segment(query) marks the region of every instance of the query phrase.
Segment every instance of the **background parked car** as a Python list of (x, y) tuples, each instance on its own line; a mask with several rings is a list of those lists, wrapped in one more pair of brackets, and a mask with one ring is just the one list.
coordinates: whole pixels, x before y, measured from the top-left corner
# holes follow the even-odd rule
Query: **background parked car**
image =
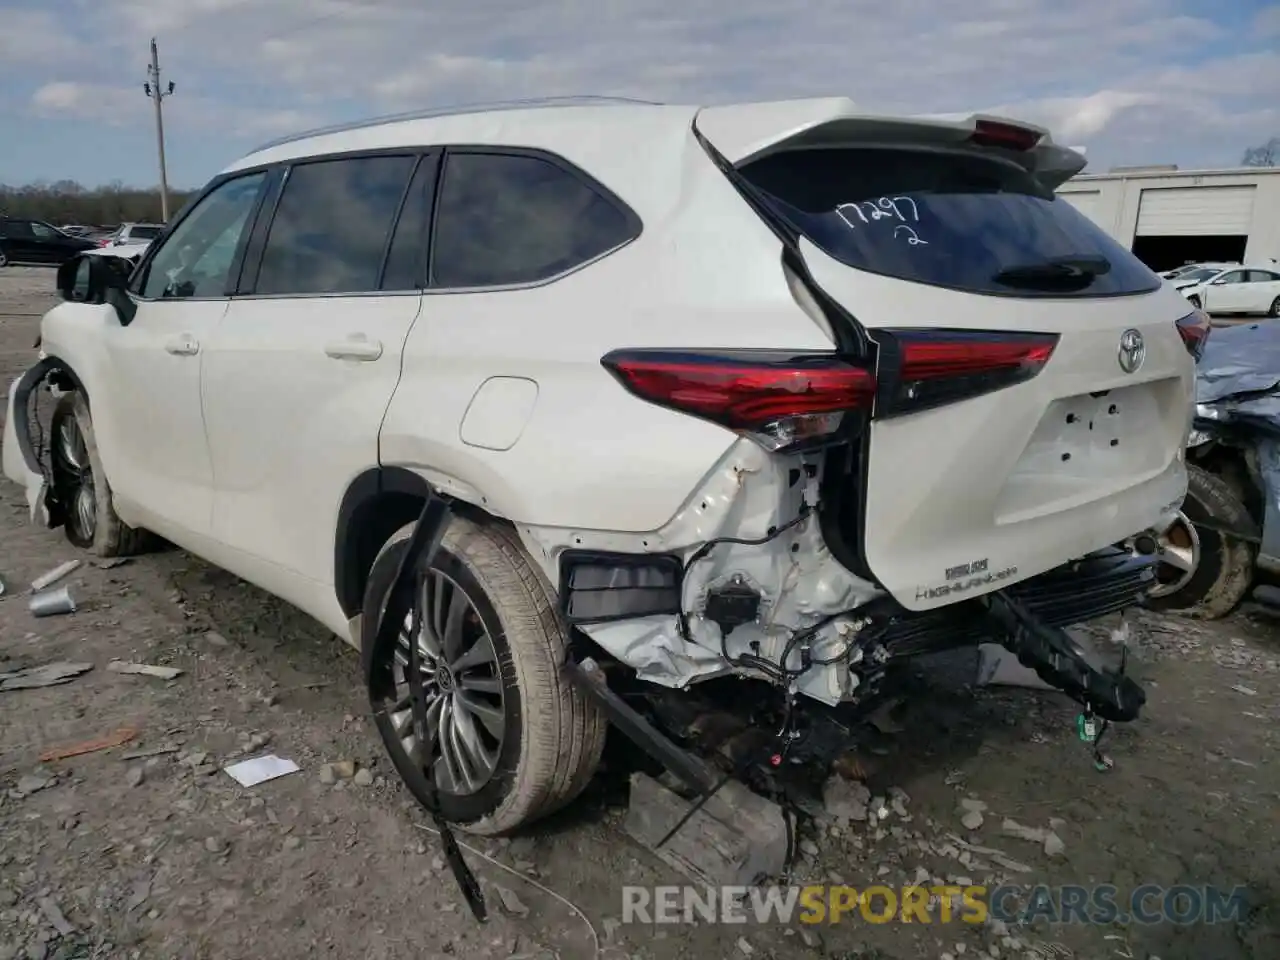
[(1213, 315), (1236, 314), (1248, 314), (1280, 317), (1280, 267), (1273, 264), (1268, 266), (1234, 267), (1214, 273), (1211, 277), (1183, 282), (1175, 280), (1175, 285), (1191, 304)]
[(123, 223), (113, 233), (99, 243), (99, 246), (117, 246), (141, 242), (148, 243), (158, 237), (164, 231), (164, 226), (160, 224), (142, 223)]
[(0, 268), (14, 263), (37, 264), (60, 264), (78, 254), (94, 247), (94, 243), (85, 239), (71, 236), (42, 221), (20, 218), (0, 217)]

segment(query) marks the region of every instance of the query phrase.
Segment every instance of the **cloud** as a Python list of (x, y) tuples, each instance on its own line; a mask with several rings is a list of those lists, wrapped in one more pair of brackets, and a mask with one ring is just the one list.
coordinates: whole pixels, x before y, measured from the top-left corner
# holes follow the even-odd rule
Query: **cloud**
[[(434, 105), (572, 93), (615, 94), (670, 101), (711, 102), (846, 93), (869, 110), (945, 113), (994, 109), (1048, 125), (1059, 140), (1087, 145), (1094, 166), (1132, 162), (1232, 163), (1249, 144), (1280, 132), (1274, 92), (1280, 89), (1280, 8), (1243, 0), (1238, 10), (1210, 0), (973, 0), (958, 5), (941, 0), (810, 0), (801, 7), (764, 0), (548, 0), (543, 4), (488, 0), (429, 5), (410, 0), (73, 0), (79, 13), (60, 28), (35, 0), (19, 0), (16, 34), (1, 0), (6, 32), (0, 43), (0, 90), (17, 61), (4, 53), (18, 44), (43, 55), (23, 54), (21, 73), (40, 76), (31, 109), (142, 127), (150, 120), (141, 93), (148, 38), (159, 36), (165, 78), (179, 83), (165, 119), (225, 135), (229, 151), (248, 149), (252, 137), (303, 126)], [(95, 90), (134, 88), (130, 101), (106, 99), (119, 116), (84, 114), (83, 100)]]

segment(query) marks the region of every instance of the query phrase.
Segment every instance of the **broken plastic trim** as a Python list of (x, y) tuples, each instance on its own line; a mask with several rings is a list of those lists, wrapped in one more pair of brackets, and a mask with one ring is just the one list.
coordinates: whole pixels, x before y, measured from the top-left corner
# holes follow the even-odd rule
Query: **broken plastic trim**
[(1019, 662), (1034, 669), (1040, 677), (1104, 719), (1113, 722), (1129, 722), (1137, 718), (1147, 698), (1143, 689), (1123, 672), (1111, 673), (1100, 671), (1088, 662), (1063, 629), (1046, 626), (1003, 590), (991, 595), (988, 610), (999, 627), (1003, 645), (1018, 656)]
[(679, 615), (681, 608), (681, 587), (683, 580), (683, 565), (678, 557), (670, 554), (631, 554), (570, 549), (563, 552), (560, 559), (560, 611), (568, 624), (600, 623), (656, 615)]

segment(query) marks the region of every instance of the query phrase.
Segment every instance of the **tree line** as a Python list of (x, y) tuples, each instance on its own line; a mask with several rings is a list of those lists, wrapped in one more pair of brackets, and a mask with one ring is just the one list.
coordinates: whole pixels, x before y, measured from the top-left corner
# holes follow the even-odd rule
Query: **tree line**
[[(90, 188), (68, 179), (51, 183), (36, 183), (19, 186), (0, 184), (0, 216), (23, 217), (40, 220), (57, 225), (109, 226), (125, 222), (159, 222), (161, 217), (161, 202), (158, 188), (137, 188), (115, 182)], [(170, 190), (169, 211), (178, 211), (194, 191), (186, 190)]]

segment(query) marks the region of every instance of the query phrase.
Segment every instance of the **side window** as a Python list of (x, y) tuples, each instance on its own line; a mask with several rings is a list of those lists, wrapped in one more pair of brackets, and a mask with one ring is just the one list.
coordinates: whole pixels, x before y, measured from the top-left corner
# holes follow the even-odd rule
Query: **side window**
[(431, 284), (435, 287), (480, 287), (530, 283), (549, 279), (625, 243), (636, 234), (629, 215), (574, 175), (547, 160), (515, 154), (450, 153), (446, 159), (433, 243)]
[(32, 221), (31, 228), (36, 239), (41, 240), (49, 241), (59, 238), (59, 233), (55, 229), (44, 223)]
[(223, 182), (197, 203), (160, 247), (134, 283), (136, 292), (147, 299), (162, 299), (225, 296), (228, 291), (231, 270), (238, 248), (266, 176), (262, 171)]
[(34, 235), (30, 221), (20, 220), (9, 220), (8, 225), (7, 236), (11, 239), (31, 239)]
[(1225, 274), (1219, 278), (1219, 282), (1226, 284), (1233, 284), (1245, 282), (1245, 271), (1236, 270)]
[(431, 210), (438, 166), (438, 156), (427, 155), (419, 164), (399, 215), (383, 274), (381, 289), (385, 291), (408, 291), (421, 289), (425, 285), (427, 237), (430, 225)]
[(320, 161), (296, 165), (289, 171), (267, 237), (253, 294), (327, 294), (377, 291), (390, 234), (416, 160), (414, 156), (383, 156)]
[(1268, 283), (1280, 280), (1280, 275), (1262, 270), (1251, 270), (1249, 273), (1248, 282), (1253, 283)]

